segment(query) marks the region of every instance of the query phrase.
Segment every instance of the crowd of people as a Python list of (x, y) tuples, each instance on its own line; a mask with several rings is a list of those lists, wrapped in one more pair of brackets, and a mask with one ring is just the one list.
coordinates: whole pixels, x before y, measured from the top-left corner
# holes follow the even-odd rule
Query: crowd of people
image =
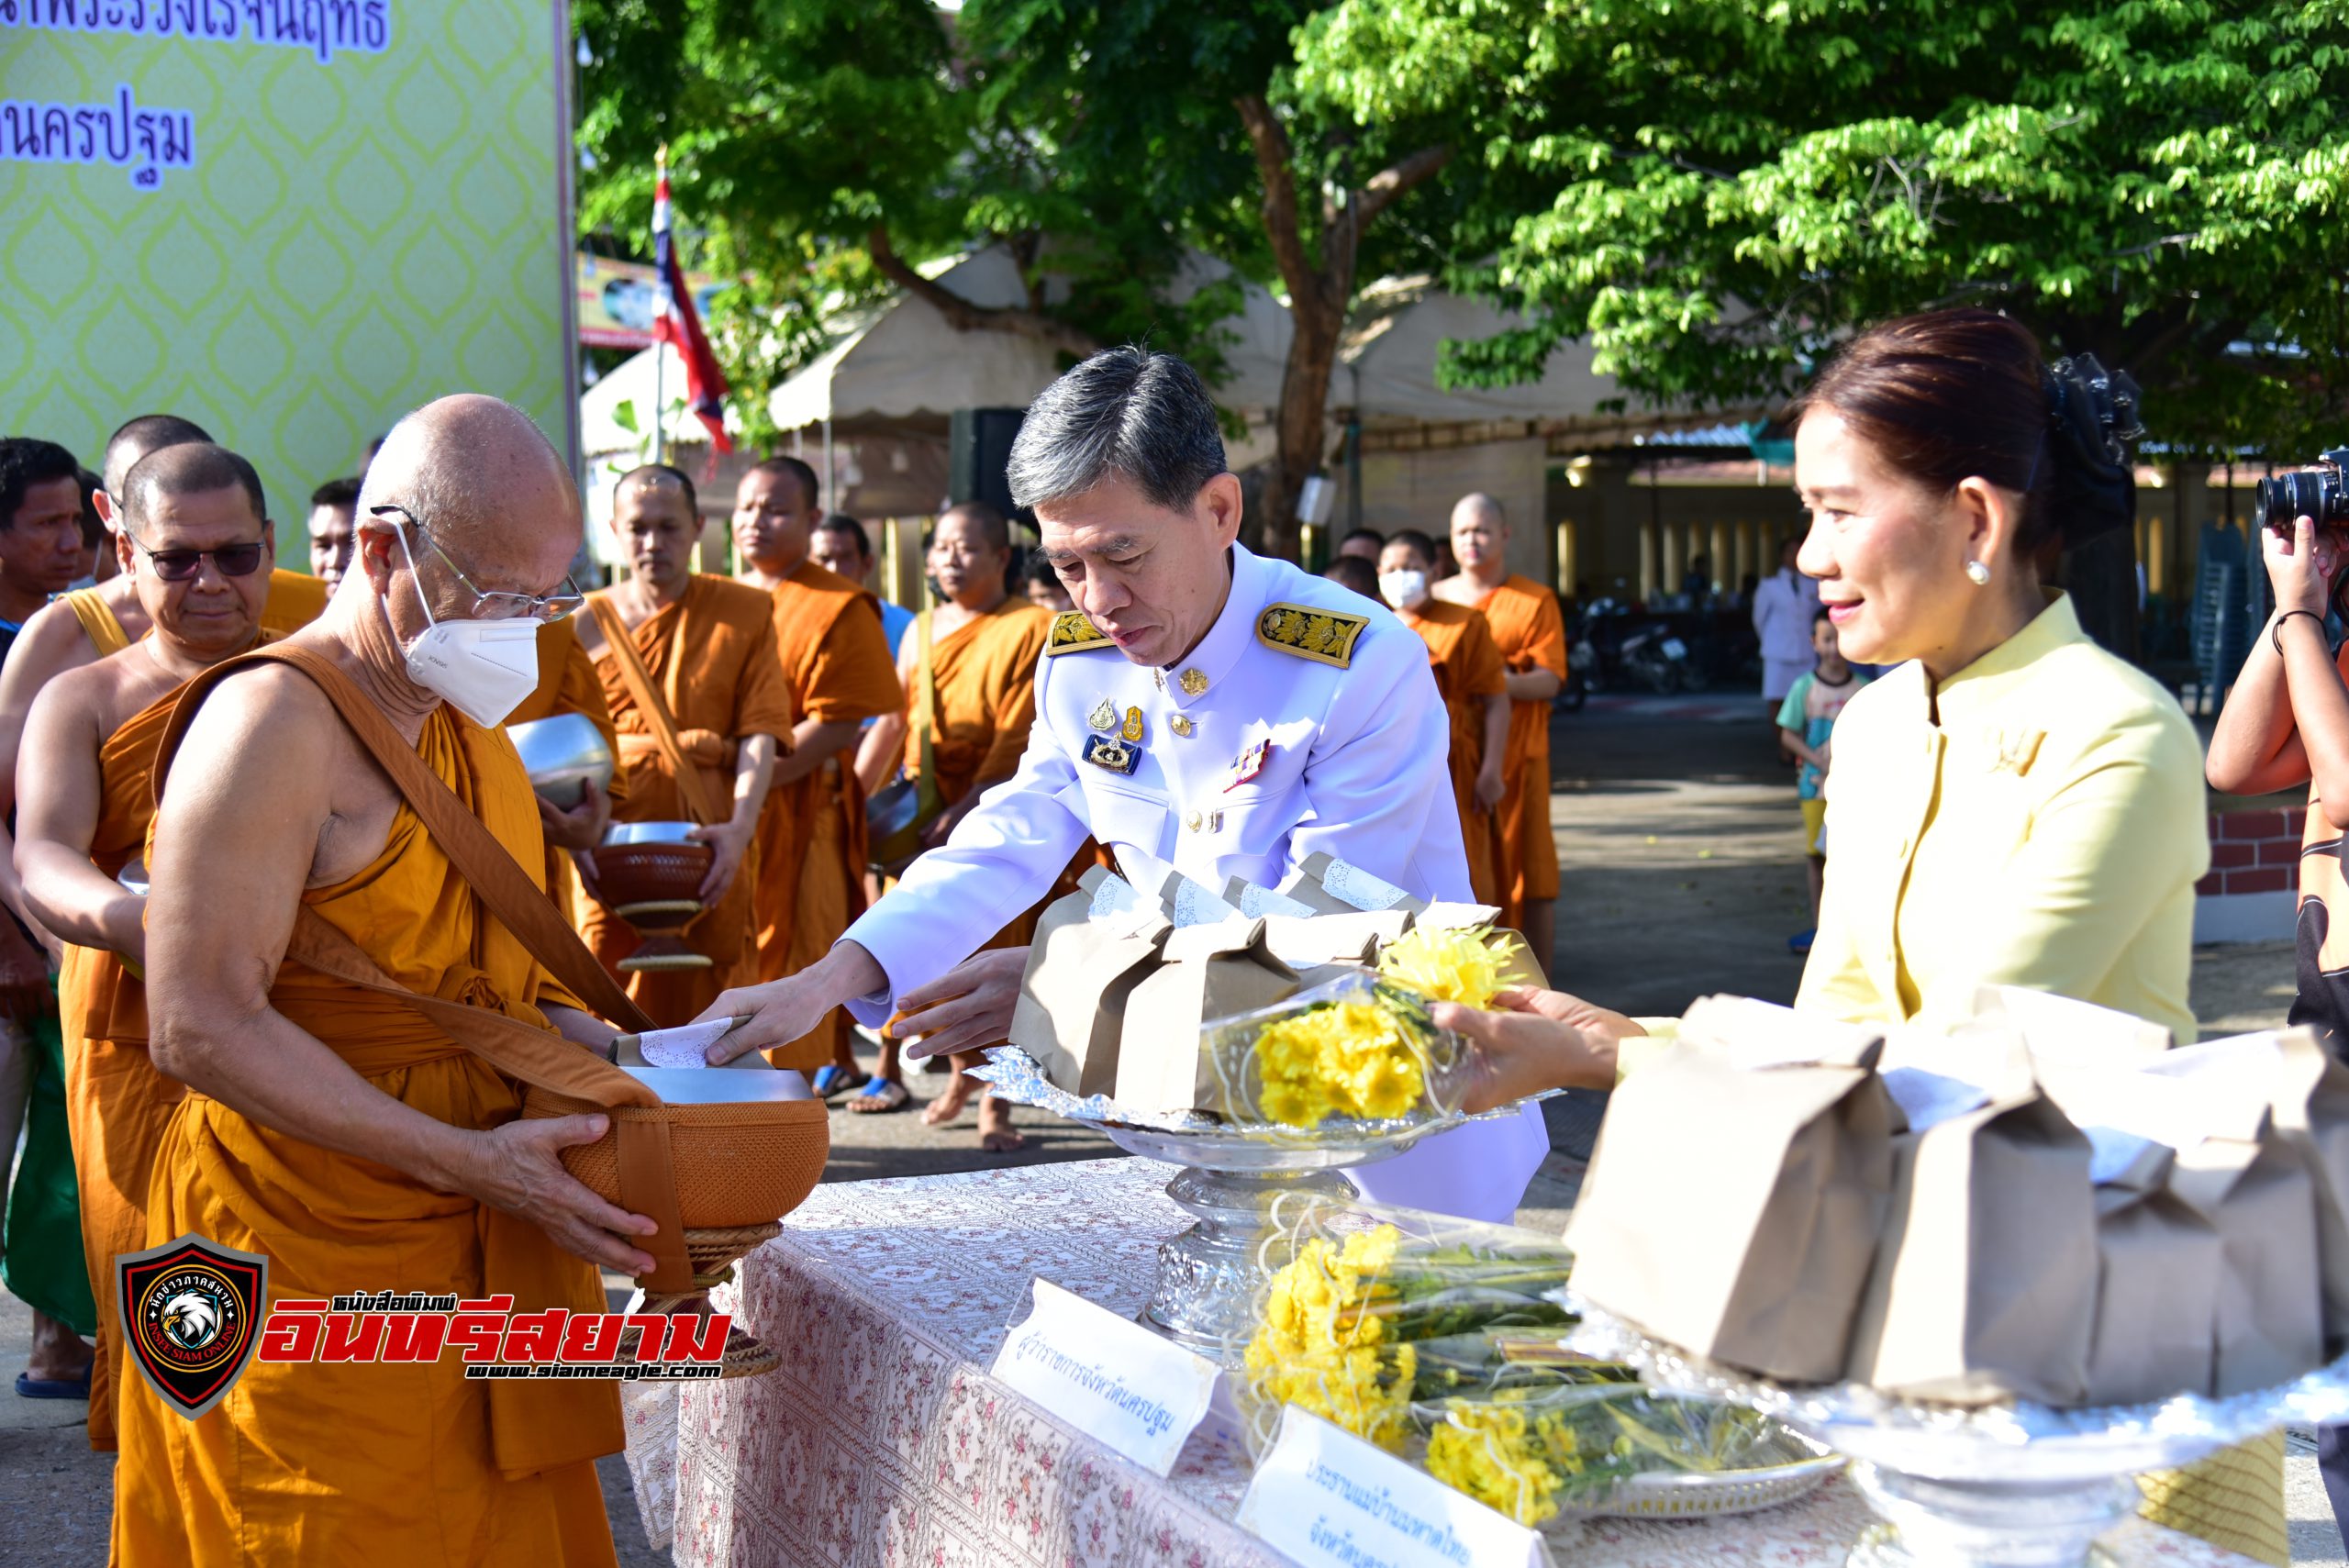
[[(518, 1118), (517, 1084), (432, 1019), (477, 1010), (606, 1053), (618, 1015), (745, 1020), (708, 1049), (714, 1064), (756, 1051), (870, 1115), (905, 1107), (904, 1059), (972, 1052), (1006, 1037), (1035, 911), (1076, 872), (1105, 858), (1149, 893), (1259, 884), (1326, 852), (1420, 897), (1489, 902), (1549, 957), (1559, 875), (1549, 817), (1547, 706), (1565, 672), (1557, 595), (1508, 568), (1508, 520), (1489, 496), (1463, 497), (1446, 535), (1350, 536), (1323, 578), (1249, 551), (1211, 399), (1171, 356), (1113, 349), (1072, 369), (1030, 407), (1008, 476), (1041, 536), (1025, 569), (1002, 514), (970, 504), (941, 516), (926, 546), (933, 604), (895, 623), (868, 587), (871, 543), (787, 457), (749, 470), (730, 512), (740, 578), (694, 571), (702, 506), (689, 474), (651, 464), (620, 478), (611, 507), (618, 579), (588, 591), (573, 581), (581, 504), (567, 467), (525, 416), (490, 397), (445, 397), (399, 421), (355, 484), (322, 486), (311, 504), (312, 574), (276, 571), (267, 506), (250, 465), (184, 419), (142, 417), (110, 441), (95, 484), (49, 442), (0, 441), (0, 776), (14, 784), (0, 933), (29, 1122), (0, 1276), (45, 1317), (21, 1393), (89, 1390), (92, 1443), (118, 1446), (113, 1541), (120, 1563), (328, 1559), (611, 1562), (592, 1460), (619, 1448), (618, 1404), (608, 1385), (467, 1382), (451, 1367), (256, 1363), (217, 1409), (188, 1421), (126, 1377), (112, 1260), (188, 1232), (271, 1259), (273, 1296), (395, 1288), (596, 1307), (596, 1264), (641, 1275), (657, 1227), (570, 1178), (561, 1151), (604, 1136), (601, 1116)], [(1796, 475), (1811, 523), (1787, 565), (1818, 588), (1771, 712), (1823, 806), (1805, 813), (1810, 849), (1834, 843), (1798, 1007), (1886, 1026), (1962, 1017), (1983, 983), (2028, 985), (2137, 1014), (2185, 1040), (2194, 885), (2209, 865), (2199, 741), (2165, 691), (2087, 639), (2045, 563), (2132, 517), (2128, 415), (2002, 316), (1958, 309), (1886, 324), (1847, 344), (1799, 406)], [(2222, 722), (2213, 781), (2271, 789), (2339, 771), (2349, 703), (2320, 632), (2337, 561), (2305, 523), (2269, 552), (2282, 608)], [(1672, 1024), (1530, 986), (1436, 1018), (1477, 1045), (1479, 1108), (1558, 1086), (1606, 1087), (1671, 1041)], [(600, 897), (593, 850), (613, 823), (682, 822), (710, 851), (686, 968), (622, 969), (641, 939)], [(1531, 1107), (1448, 1132), (1356, 1177), (1374, 1199), (1506, 1218), (1548, 1144)], [(2279, 1441), (2147, 1484), (2157, 1518), (2281, 1562)], [(608, 787), (569, 803), (535, 796), (504, 727), (567, 713), (596, 724), (618, 761)], [(915, 800), (905, 859), (875, 854), (865, 801), (891, 788)], [(2301, 1009), (2340, 1040), (2334, 962), (2320, 920)], [(544, 897), (519, 910), (478, 873), (484, 843), (510, 857)], [(550, 906), (585, 943), (578, 962), (522, 934)], [(890, 1044), (876, 1073), (860, 1069), (852, 1022)], [(980, 1133), (1000, 1149), (1019, 1136), (981, 1097)], [(89, 586), (95, 543), (119, 574)]]

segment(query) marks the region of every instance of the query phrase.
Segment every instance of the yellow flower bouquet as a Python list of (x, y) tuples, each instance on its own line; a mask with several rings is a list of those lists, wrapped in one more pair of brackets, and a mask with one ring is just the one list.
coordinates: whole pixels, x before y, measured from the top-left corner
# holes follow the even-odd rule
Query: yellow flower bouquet
[(1402, 1452), (1411, 1439), (1413, 1402), (1564, 1379), (1626, 1376), (1622, 1369), (1566, 1356), (1557, 1343), (1574, 1321), (1553, 1297), (1567, 1277), (1571, 1259), (1558, 1241), (1534, 1233), (1436, 1216), (1319, 1203), (1287, 1215), (1263, 1251), (1267, 1264), (1281, 1259), (1258, 1297), (1256, 1329), (1243, 1353), (1241, 1399), (1253, 1443), (1268, 1442), (1276, 1431), (1283, 1405), (1294, 1404), (1391, 1451)]

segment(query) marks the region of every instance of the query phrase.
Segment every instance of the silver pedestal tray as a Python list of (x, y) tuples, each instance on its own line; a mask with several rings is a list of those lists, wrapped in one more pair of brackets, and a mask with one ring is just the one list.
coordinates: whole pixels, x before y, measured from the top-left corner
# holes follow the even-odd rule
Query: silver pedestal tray
[(1520, 1102), (1476, 1118), (1457, 1114), (1386, 1121), (1327, 1122), (1310, 1130), (1231, 1125), (1202, 1114), (1146, 1118), (1120, 1110), (1105, 1096), (1077, 1097), (1048, 1083), (1034, 1060), (1014, 1047), (990, 1050), (987, 1065), (973, 1071), (1005, 1099), (1041, 1108), (1096, 1129), (1130, 1153), (1182, 1168), (1164, 1190), (1196, 1222), (1159, 1247), (1159, 1269), (1152, 1297), (1139, 1318), (1146, 1326), (1214, 1361), (1235, 1365), (1254, 1330), (1256, 1296), (1271, 1272), (1260, 1257), (1264, 1243), (1288, 1206), (1308, 1199), (1354, 1195), (1338, 1171), (1398, 1155), (1426, 1138), (1474, 1121), (1516, 1116)]
[(1575, 1351), (1628, 1362), (1654, 1387), (1749, 1406), (1854, 1459), (1853, 1477), (1886, 1524), (1870, 1531), (1846, 1560), (1857, 1568), (2061, 1568), (2110, 1562), (2094, 1542), (2134, 1511), (2140, 1496), (2130, 1478), (2142, 1472), (2184, 1466), (2288, 1425), (2327, 1425), (2349, 1419), (2349, 1356), (2290, 1384), (2221, 1399), (2186, 1395), (2143, 1406), (2065, 1410), (2021, 1403), (1977, 1408), (1906, 1403), (1856, 1385), (1787, 1388), (1713, 1363), (1652, 1339), (1567, 1291), (1562, 1298), (1583, 1320), (1565, 1340)]

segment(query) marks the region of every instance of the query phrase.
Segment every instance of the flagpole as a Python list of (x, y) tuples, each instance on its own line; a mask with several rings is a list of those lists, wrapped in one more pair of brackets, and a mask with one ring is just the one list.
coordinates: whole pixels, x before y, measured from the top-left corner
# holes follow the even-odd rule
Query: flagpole
[[(668, 344), (657, 335), (653, 346), (655, 356), (653, 408), (652, 412), (653, 436), (652, 462), (665, 462), (665, 361)], [(666, 273), (659, 269), (659, 239), (656, 235), (656, 295), (664, 317), (668, 307)], [(659, 182), (665, 181), (666, 146), (663, 142), (656, 151), (656, 190)]]

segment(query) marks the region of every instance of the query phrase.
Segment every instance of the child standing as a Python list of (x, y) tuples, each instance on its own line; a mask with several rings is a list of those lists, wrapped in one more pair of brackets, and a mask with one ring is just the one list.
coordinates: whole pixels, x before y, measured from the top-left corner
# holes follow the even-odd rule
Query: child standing
[(1809, 954), (1815, 933), (1825, 865), (1823, 781), (1830, 765), (1830, 736), (1843, 706), (1868, 682), (1840, 654), (1835, 628), (1824, 608), (1816, 611), (1810, 631), (1815, 667), (1796, 679), (1781, 704), (1776, 717), (1782, 751), (1799, 761), (1798, 793), (1803, 823), (1809, 886), (1814, 918), (1814, 928), (1788, 940), (1788, 947), (1797, 954)]

